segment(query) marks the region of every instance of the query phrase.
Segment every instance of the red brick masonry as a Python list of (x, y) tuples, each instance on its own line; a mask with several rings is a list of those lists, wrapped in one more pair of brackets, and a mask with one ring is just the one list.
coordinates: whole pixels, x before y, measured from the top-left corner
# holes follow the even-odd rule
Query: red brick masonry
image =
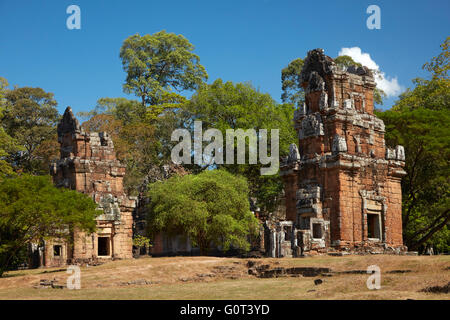
[(385, 128), (383, 122), (373, 114), (374, 104), (373, 97), (375, 85), (374, 77), (368, 68), (353, 66), (344, 71), (337, 66), (332, 59), (324, 54), (322, 48), (308, 52), (300, 78), (305, 94), (306, 101), (302, 107), (295, 111), (294, 120), (299, 139), (298, 146), (291, 144), (289, 157), (281, 160), (281, 174), (285, 185), (286, 207), (286, 219), (293, 222), (295, 233), (292, 245), (299, 252), (311, 251), (350, 250), (404, 251), (402, 239), (401, 177), (407, 173), (403, 170), (405, 157), (403, 146), (398, 146), (394, 149), (386, 148), (384, 137)]
[[(48, 266), (65, 264), (67, 262), (87, 262), (98, 259), (125, 258), (132, 258), (132, 229), (133, 223), (132, 212), (137, 200), (126, 195), (123, 189), (123, 180), (125, 173), (125, 167), (116, 158), (113, 143), (107, 133), (85, 133), (81, 127), (68, 106), (61, 121), (58, 125), (58, 140), (60, 144), (61, 159), (51, 165), (51, 173), (56, 186), (70, 188), (90, 195), (103, 212), (97, 219), (97, 230), (93, 235), (78, 231), (72, 233), (73, 243), (67, 244), (58, 240), (47, 241), (45, 248), (45, 260), (44, 265)], [(58, 256), (58, 251), (53, 247), (56, 243), (61, 245), (61, 255)]]

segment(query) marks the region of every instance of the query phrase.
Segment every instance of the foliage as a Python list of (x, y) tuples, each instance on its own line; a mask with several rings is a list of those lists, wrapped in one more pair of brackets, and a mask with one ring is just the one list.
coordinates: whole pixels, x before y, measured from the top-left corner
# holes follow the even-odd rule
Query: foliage
[(149, 247), (151, 246), (150, 241), (150, 239), (141, 235), (136, 235), (133, 239), (133, 245), (139, 247)]
[(142, 105), (139, 101), (126, 99), (121, 97), (119, 98), (112, 98), (107, 97), (101, 98), (97, 101), (97, 104), (93, 110), (89, 112), (79, 112), (78, 115), (84, 118), (91, 118), (100, 115), (108, 115), (112, 116), (116, 119), (118, 119), (124, 124), (134, 123), (135, 122), (140, 121), (145, 118), (146, 111), (146, 107)]
[(19, 149), (17, 145), (15, 143), (14, 139), (8, 135), (2, 127), (0, 127), (0, 176), (4, 175), (8, 175), (9, 176), (14, 174), (13, 168), (12, 167), (9, 162), (4, 159), (11, 153), (17, 152)]
[(35, 174), (44, 174), (48, 172), (49, 161), (57, 157), (58, 148), (56, 136), (56, 124), (60, 117), (56, 108), (57, 104), (53, 97), (53, 93), (48, 93), (40, 88), (23, 87), (11, 90), (7, 90), (4, 99), (4, 109), (1, 124), (5, 132), (14, 139), (16, 144), (22, 148), (23, 152), (13, 152), (10, 150), (8, 159), (9, 163), (13, 163), (16, 171), (22, 171)]
[(442, 46), (443, 52), (429, 63), (424, 65), (424, 69), (433, 72), (430, 80), (417, 78), (413, 81), (415, 88), (404, 93), (391, 110), (377, 114), (386, 124), (386, 145), (393, 146), (400, 144), (405, 146), (406, 162), (405, 169), (407, 174), (402, 183), (403, 205), (403, 219), (404, 241), (411, 251), (420, 249), (427, 245), (433, 245), (439, 252), (448, 252), (450, 247), (450, 233), (449, 229), (450, 213), (449, 189), (450, 185), (450, 131), (449, 127), (450, 119), (450, 109), (449, 100), (450, 91), (447, 72), (448, 68), (448, 45), (449, 37)]
[[(15, 174), (11, 165), (7, 160), (8, 155), (17, 152), (21, 150), (14, 139), (6, 132), (0, 122), (0, 176), (8, 175), (9, 176)], [(9, 90), (8, 87), (9, 86), (8, 81), (4, 78), (0, 77), (0, 119), (4, 118), (3, 117), (3, 113), (6, 107), (6, 95)]]
[(362, 66), (362, 64), (355, 62), (350, 56), (346, 55), (342, 55), (335, 58), (334, 61), (337, 65), (344, 69), (344, 70), (351, 66), (355, 66), (353, 65), (360, 67)]
[[(202, 120), (203, 130), (214, 128), (220, 130), (225, 138), (226, 129), (253, 129), (257, 132), (261, 129), (267, 129), (269, 135), (271, 129), (279, 129), (279, 145), (280, 155), (286, 155), (289, 149), (289, 145), (297, 140), (295, 131), (293, 127), (293, 115), (294, 107), (290, 104), (278, 104), (267, 94), (259, 92), (248, 83), (240, 83), (224, 82), (219, 78), (210, 85), (202, 86), (184, 107), (184, 111), (190, 114), (191, 121), (186, 124), (188, 129), (194, 120)], [(278, 175), (268, 176), (262, 176), (260, 172), (261, 164), (225, 164), (213, 166), (225, 169), (234, 174), (245, 176), (248, 181), (251, 195), (257, 197), (259, 204), (263, 210), (271, 212), (274, 208), (276, 199), (282, 190), (283, 186), (281, 179)], [(248, 145), (246, 151), (246, 159), (248, 159)], [(226, 159), (226, 150), (224, 150), (224, 159)]]
[(298, 82), (298, 78), (300, 74), (304, 63), (304, 59), (298, 58), (289, 63), (288, 66), (283, 69), (282, 70), (281, 78), (282, 82), (282, 94), (281, 98), (284, 103), (291, 103), (297, 106), (303, 104), (305, 98), (304, 90)]
[(424, 64), (423, 68), (431, 73), (433, 79), (449, 79), (448, 73), (450, 69), (450, 62), (449, 64), (450, 55), (449, 48), (450, 36), (445, 39), (445, 40), (441, 45), (442, 52), (436, 57), (433, 57), (430, 62)]
[(73, 190), (59, 189), (54, 187), (49, 176), (39, 176), (21, 175), (13, 178), (1, 178), (0, 185), (0, 276), (9, 267), (12, 260), (25, 245), (35, 242), (39, 242), (48, 237), (69, 238), (71, 230), (75, 228), (89, 232), (95, 231), (95, 218), (100, 211), (96, 211), (96, 203), (88, 196)]
[(247, 250), (250, 246), (247, 237), (256, 236), (258, 225), (257, 220), (249, 210), (248, 187), (245, 178), (236, 176), (222, 170), (208, 170), (196, 175), (175, 176), (162, 182), (156, 182), (150, 185), (148, 195), (150, 199), (150, 213), (148, 217), (148, 227), (153, 237), (158, 232), (162, 231), (170, 235), (183, 234), (189, 237), (193, 245), (199, 247), (202, 254), (206, 253), (212, 243), (220, 245), (225, 252), (232, 247)]
[(124, 69), (127, 74), (126, 82), (123, 87), (126, 93), (133, 93), (141, 99), (142, 105), (150, 106), (151, 115), (154, 117), (166, 108), (171, 107), (184, 98), (176, 92), (196, 89), (208, 77), (204, 67), (199, 62), (199, 57), (193, 53), (194, 47), (185, 37), (172, 33), (168, 33), (164, 30), (151, 35), (140, 36), (139, 33), (129, 37), (124, 41), (120, 51), (120, 56)]
[(124, 91), (128, 93), (133, 93), (140, 98), (141, 102), (122, 98), (103, 98), (98, 100), (97, 105), (93, 111), (80, 114), (89, 119), (83, 126), (89, 130), (101, 128), (108, 132), (113, 131), (111, 135), (115, 145), (118, 158), (127, 165), (127, 174), (124, 181), (127, 192), (135, 194), (151, 173), (156, 171), (169, 161), (172, 143), (170, 137), (173, 130), (181, 126), (179, 109), (187, 100), (179, 92), (197, 89), (207, 78), (207, 74), (204, 68), (199, 62), (199, 57), (192, 52), (194, 47), (184, 36), (162, 31), (154, 34), (141, 36), (138, 34), (131, 36), (125, 40), (120, 51), (120, 56), (127, 75)]

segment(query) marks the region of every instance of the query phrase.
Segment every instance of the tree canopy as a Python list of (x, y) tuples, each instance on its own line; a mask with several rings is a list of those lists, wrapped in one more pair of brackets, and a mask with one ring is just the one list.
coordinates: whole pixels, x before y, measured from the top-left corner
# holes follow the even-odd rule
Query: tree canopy
[[(14, 144), (19, 148), (11, 148), (12, 141), (8, 140), (10, 146), (7, 158), (10, 164), (14, 164), (15, 170), (36, 174), (44, 174), (48, 172), (48, 167), (50, 160), (56, 158), (58, 149), (56, 133), (56, 125), (60, 117), (56, 107), (57, 104), (52, 93), (49, 93), (40, 88), (22, 87), (11, 89), (4, 89), (3, 110), (0, 123), (5, 133), (14, 139)], [(21, 152), (13, 152), (20, 148)]]
[(140, 36), (139, 34), (132, 35), (125, 40), (120, 50), (120, 56), (124, 69), (127, 74), (126, 81), (123, 87), (126, 93), (132, 93), (141, 99), (142, 105), (151, 106), (150, 110), (157, 114), (165, 108), (177, 103), (184, 99), (177, 92), (196, 89), (202, 82), (208, 78), (205, 68), (199, 63), (200, 59), (197, 55), (193, 53), (194, 47), (184, 36), (172, 33), (168, 33), (164, 30), (151, 35)]
[(289, 63), (288, 66), (283, 69), (281, 73), (282, 89), (282, 94), (281, 98), (284, 103), (291, 103), (297, 106), (304, 103), (304, 92), (303, 88), (299, 85), (298, 81), (298, 77), (301, 73), (304, 63), (304, 59), (298, 58)]
[(427, 245), (432, 245), (442, 252), (448, 252), (450, 245), (450, 232), (449, 228), (450, 214), (450, 202), (449, 198), (450, 182), (450, 112), (449, 97), (450, 91), (448, 73), (448, 46), (449, 38), (442, 44), (442, 53), (422, 67), (432, 73), (430, 79), (414, 79), (415, 88), (407, 90), (390, 110), (376, 113), (386, 124), (386, 145), (393, 146), (399, 144), (404, 145), (406, 157), (405, 171), (408, 175), (402, 180), (404, 241), (411, 251), (423, 248)]
[[(287, 155), (290, 143), (297, 143), (297, 138), (293, 123), (293, 117), (294, 107), (290, 104), (277, 104), (270, 95), (257, 90), (249, 83), (242, 83), (224, 82), (219, 78), (210, 85), (202, 86), (183, 107), (184, 111), (188, 113), (190, 121), (185, 124), (188, 129), (194, 120), (201, 120), (204, 130), (211, 128), (219, 129), (225, 138), (226, 129), (253, 129), (257, 132), (261, 129), (267, 129), (269, 135), (271, 129), (279, 129), (279, 147), (280, 155)], [(214, 165), (214, 167), (223, 168), (232, 173), (245, 176), (248, 180), (251, 196), (256, 197), (263, 210), (271, 211), (274, 207), (276, 201), (283, 189), (283, 185), (279, 175), (263, 176), (260, 172), (261, 164), (250, 164), (226, 164)], [(248, 159), (248, 143), (247, 139), (246, 159)]]
[(189, 237), (193, 245), (199, 247), (203, 255), (214, 245), (221, 246), (224, 252), (232, 248), (246, 250), (250, 248), (249, 238), (257, 236), (258, 226), (257, 220), (249, 210), (248, 187), (245, 178), (233, 175), (223, 170), (208, 170), (196, 175), (175, 176), (164, 181), (155, 182), (149, 186), (148, 194), (150, 201), (149, 205), (150, 211), (148, 218), (148, 229), (153, 236), (158, 232), (162, 231), (170, 235), (183, 234)]
[[(6, 160), (10, 154), (17, 153), (20, 149), (16, 142), (5, 130), (2, 125), (0, 127), (0, 176), (6, 175), (10, 175), (14, 174), (13, 168), (10, 163)], [(6, 107), (6, 99), (5, 97), (8, 90), (9, 84), (5, 78), (0, 77), (0, 119), (4, 118), (3, 117), (3, 113)]]
[(75, 228), (89, 232), (95, 231), (96, 226), (95, 217), (101, 212), (96, 209), (96, 203), (87, 195), (71, 190), (56, 188), (51, 181), (50, 176), (41, 176), (21, 175), (13, 178), (0, 178), (0, 276), (7, 269), (14, 258), (25, 245), (34, 242), (39, 242), (49, 237), (68, 238), (71, 230)]

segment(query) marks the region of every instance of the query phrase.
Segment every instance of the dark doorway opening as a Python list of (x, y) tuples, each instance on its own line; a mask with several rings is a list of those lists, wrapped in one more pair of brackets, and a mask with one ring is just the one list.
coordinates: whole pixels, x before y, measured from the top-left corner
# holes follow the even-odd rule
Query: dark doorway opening
[(98, 256), (109, 256), (110, 254), (110, 238), (108, 237), (99, 237), (98, 240)]
[(381, 234), (380, 221), (380, 215), (378, 214), (369, 214), (368, 213), (367, 218), (368, 238), (376, 239), (380, 239)]
[(322, 225), (319, 223), (313, 223), (313, 238), (317, 239), (321, 239), (322, 237)]

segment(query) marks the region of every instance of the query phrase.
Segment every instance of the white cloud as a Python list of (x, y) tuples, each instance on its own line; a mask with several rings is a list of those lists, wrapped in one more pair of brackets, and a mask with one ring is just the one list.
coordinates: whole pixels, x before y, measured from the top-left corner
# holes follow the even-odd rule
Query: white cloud
[(377, 84), (377, 87), (384, 91), (389, 99), (391, 97), (397, 96), (403, 91), (403, 87), (398, 83), (397, 77), (389, 78), (391, 77), (386, 76), (384, 72), (380, 71), (380, 68), (370, 56), (371, 55), (367, 53), (363, 53), (359, 47), (354, 47), (350, 48), (342, 48), (339, 53), (339, 56), (346, 55), (351, 57), (354, 61), (362, 64), (370, 69), (378, 71), (378, 76), (375, 76), (375, 80)]

